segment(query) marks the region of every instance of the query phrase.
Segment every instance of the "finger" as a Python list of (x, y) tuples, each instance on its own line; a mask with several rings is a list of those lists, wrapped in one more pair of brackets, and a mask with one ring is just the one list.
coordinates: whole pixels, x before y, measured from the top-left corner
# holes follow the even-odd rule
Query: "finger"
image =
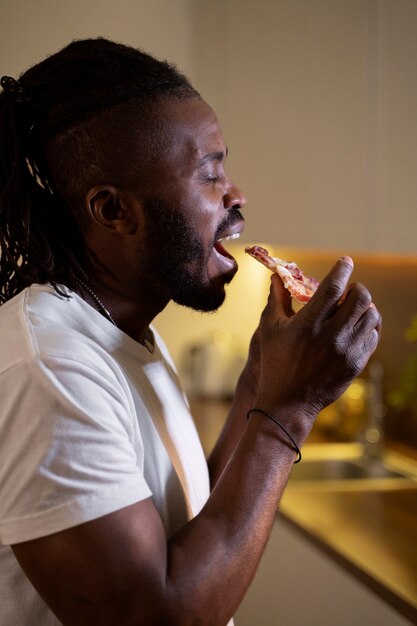
[(333, 320), (336, 325), (341, 328), (345, 326), (354, 327), (357, 322), (368, 309), (372, 302), (372, 296), (366, 287), (358, 283), (353, 283), (349, 288), (341, 301), (339, 301), (338, 306), (333, 316)]
[[(382, 329), (382, 316), (380, 313), (380, 317), (379, 322), (376, 327), (376, 329), (379, 335), (381, 335)], [(375, 306), (372, 302), (370, 306)]]
[(368, 361), (370, 357), (373, 353), (374, 353), (379, 343), (380, 335), (380, 333), (377, 328), (374, 328), (364, 342), (364, 350), (368, 356)]
[(278, 274), (274, 273), (271, 277), (270, 298), (271, 296), (272, 305), (280, 317), (290, 317), (295, 314), (292, 305), (291, 296), (289, 292), (284, 286), (283, 282)]
[(372, 302), (371, 304), (351, 331), (351, 341), (357, 346), (359, 351), (356, 364), (360, 372), (365, 367), (370, 357), (376, 349), (380, 340), (381, 324), (381, 316), (378, 310)]
[(362, 345), (362, 350), (365, 358), (364, 367), (365, 367), (370, 358), (377, 348), (379, 343), (380, 337), (380, 328), (376, 327), (371, 330), (371, 332), (367, 335), (366, 335)]
[(274, 273), (271, 276), (270, 290), (267, 303), (262, 313), (262, 319), (270, 323), (274, 323), (278, 317), (283, 317), (286, 319), (294, 314), (291, 304), (291, 298), (289, 293), (285, 288), (281, 279), (278, 274)]
[(372, 355), (378, 347), (380, 336), (377, 328), (374, 328), (365, 338), (360, 341), (359, 345), (351, 364), (351, 372), (356, 376), (362, 372), (367, 365)]
[(350, 336), (347, 340), (350, 347), (349, 350), (352, 358), (350, 360), (351, 372), (356, 376), (360, 374), (366, 366), (370, 358), (378, 346), (380, 338), (381, 326), (381, 317), (379, 312), (374, 305), (371, 305), (353, 329), (351, 329)]
[(322, 320), (330, 316), (337, 308), (339, 301), (343, 298), (346, 288), (354, 267), (353, 260), (347, 256), (342, 256), (335, 264), (320, 284), (316, 292), (308, 303), (303, 308), (303, 314), (310, 316), (316, 320)]
[(382, 326), (382, 318), (380, 313), (376, 306), (372, 302), (368, 308), (360, 318), (355, 325), (353, 330), (355, 335), (361, 337), (368, 338), (375, 330), (379, 339), (380, 334)]

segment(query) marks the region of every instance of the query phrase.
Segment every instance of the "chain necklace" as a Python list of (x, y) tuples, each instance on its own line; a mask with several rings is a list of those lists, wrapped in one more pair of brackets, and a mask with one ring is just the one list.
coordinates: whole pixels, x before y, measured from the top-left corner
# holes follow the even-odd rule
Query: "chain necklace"
[(75, 278), (78, 283), (89, 293), (95, 302), (100, 312), (104, 314), (104, 315), (114, 326), (118, 327), (116, 323), (111, 314), (91, 288), (83, 281), (82, 281), (80, 277), (76, 275)]
[[(88, 284), (85, 283), (79, 276), (75, 275), (76, 280), (91, 296), (95, 302), (99, 311), (117, 328), (119, 328), (117, 324), (108, 310)], [(154, 346), (153, 341), (149, 338), (145, 337), (140, 343), (145, 346), (150, 353), (154, 353)]]

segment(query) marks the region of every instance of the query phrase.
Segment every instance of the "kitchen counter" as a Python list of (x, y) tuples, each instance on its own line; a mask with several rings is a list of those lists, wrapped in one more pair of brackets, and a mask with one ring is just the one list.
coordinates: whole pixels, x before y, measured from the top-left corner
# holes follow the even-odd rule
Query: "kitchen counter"
[(413, 623), (417, 625), (417, 485), (410, 482), (403, 488), (341, 491), (333, 490), (305, 490), (287, 488), (281, 504), (281, 515), (294, 527)]
[[(383, 599), (417, 625), (417, 464), (415, 460), (394, 450), (384, 449), (380, 460), (386, 469), (400, 472), (401, 476), (371, 477), (354, 479), (308, 480), (296, 478), (296, 468), (290, 478), (279, 509), (287, 521)], [(364, 453), (363, 447), (357, 443), (335, 443), (320, 444), (308, 443), (303, 447), (304, 473), (311, 460), (341, 459), (360, 463)]]
[[(313, 481), (308, 485), (301, 483), (292, 483), (291, 476), (280, 507), (280, 514), (284, 521), (295, 529), (413, 623), (417, 625), (417, 480), (386, 480), (376, 483), (372, 481), (330, 481), (326, 484)], [(228, 411), (228, 403), (212, 401), (194, 402), (193, 411), (204, 448), (207, 455), (217, 437)], [(339, 443), (334, 444), (326, 441), (318, 430), (303, 447), (303, 459), (320, 458), (324, 451), (328, 452), (332, 446), (340, 447)], [(417, 477), (417, 460), (396, 451), (387, 452), (394, 460), (402, 459), (406, 470), (412, 471)], [(357, 455), (357, 444), (347, 444), (353, 455)]]

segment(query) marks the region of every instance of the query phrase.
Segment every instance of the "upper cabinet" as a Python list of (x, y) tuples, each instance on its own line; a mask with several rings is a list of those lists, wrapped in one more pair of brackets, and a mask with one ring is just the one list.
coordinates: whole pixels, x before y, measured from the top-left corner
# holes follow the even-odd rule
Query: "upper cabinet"
[(413, 0), (262, 0), (216, 0), (209, 3), (193, 3), (195, 34), (194, 83), (218, 114), (230, 152), (229, 171), (247, 194), (245, 239), (299, 247), (319, 248), (349, 253), (357, 251), (417, 253), (417, 3)]

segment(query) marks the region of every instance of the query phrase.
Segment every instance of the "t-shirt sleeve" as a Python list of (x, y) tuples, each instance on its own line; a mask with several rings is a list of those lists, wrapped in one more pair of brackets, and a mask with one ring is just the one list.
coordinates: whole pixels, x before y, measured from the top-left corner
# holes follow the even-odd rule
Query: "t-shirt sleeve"
[(0, 539), (5, 544), (18, 543), (53, 533), (102, 516), (139, 501), (152, 495), (143, 475), (143, 447), (134, 424), (135, 415), (128, 389), (106, 365), (93, 367), (89, 364), (63, 358), (50, 357), (42, 359), (23, 361), (0, 375), (0, 389), (2, 401), (0, 416)]

